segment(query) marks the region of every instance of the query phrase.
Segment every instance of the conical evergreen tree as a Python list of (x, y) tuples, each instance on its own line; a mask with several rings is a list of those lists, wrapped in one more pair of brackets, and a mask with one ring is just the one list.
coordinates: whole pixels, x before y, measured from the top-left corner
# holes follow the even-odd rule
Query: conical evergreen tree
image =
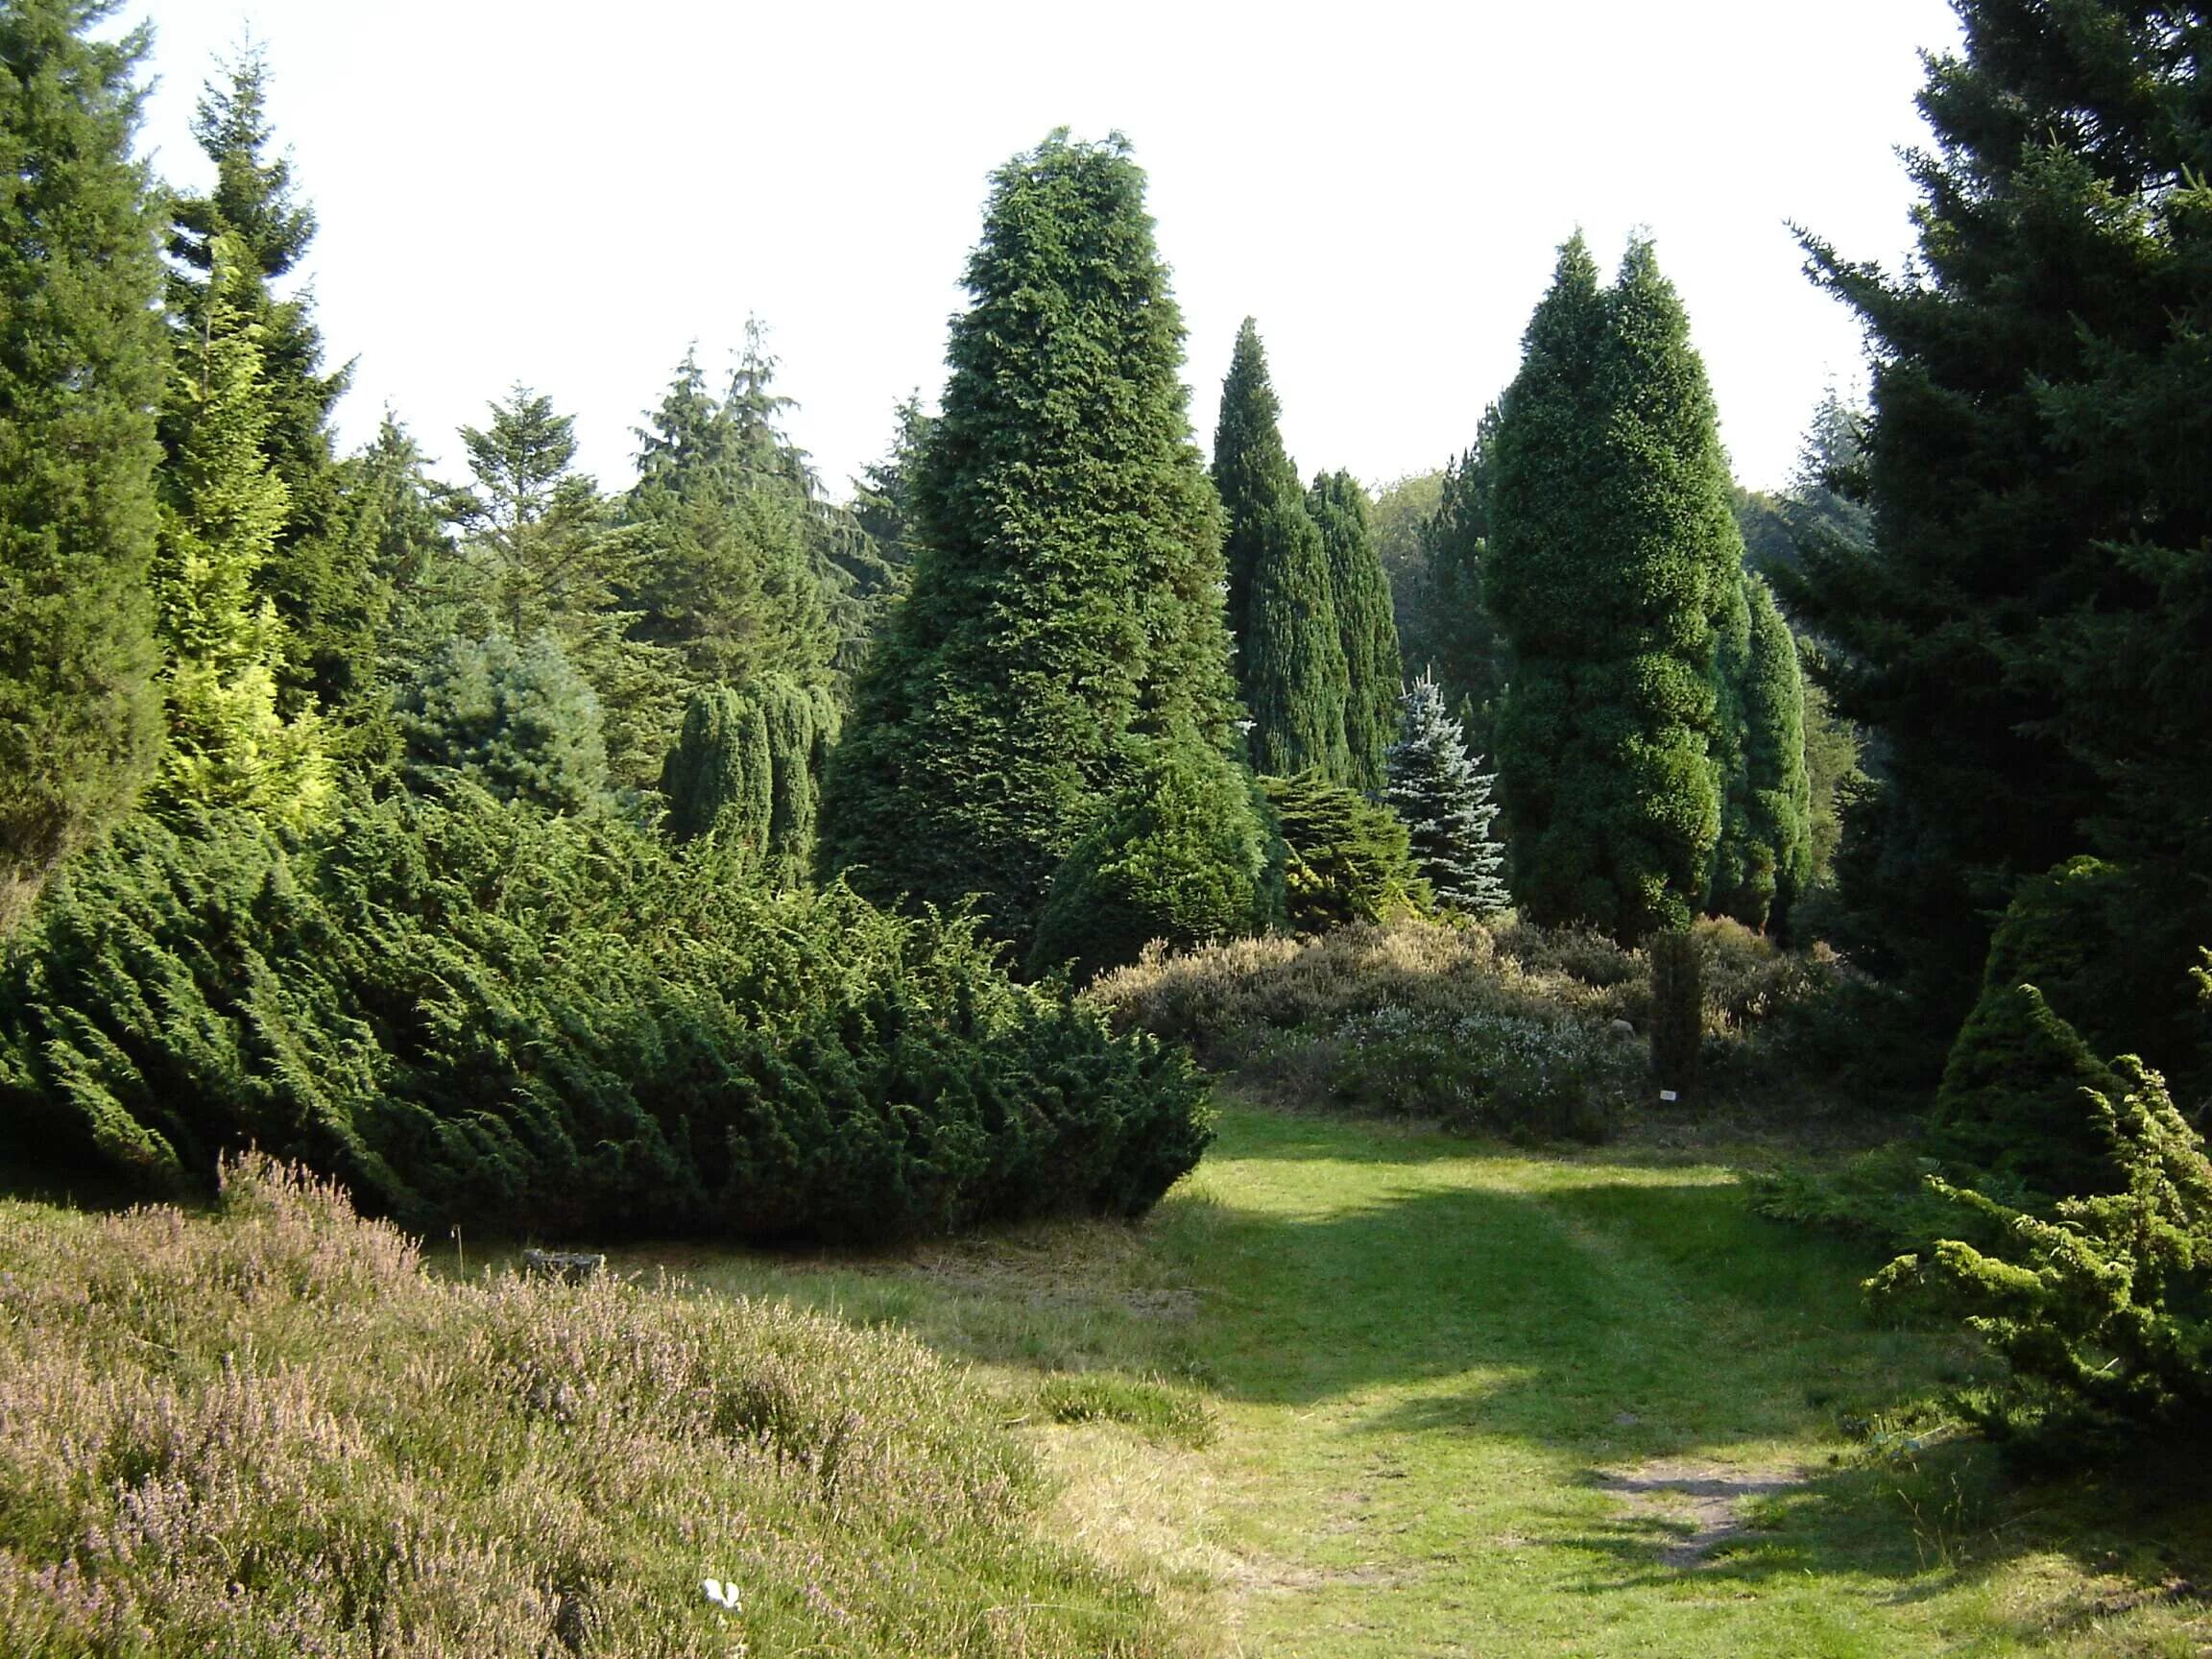
[(1253, 319), (1241, 325), (1224, 385), (1212, 472), (1226, 514), (1229, 621), (1236, 641), (1238, 681), (1250, 720), (1249, 754), (1256, 772), (1286, 777), (1312, 769), (1336, 781), (1352, 781), (1352, 761), (1344, 737), (1349, 671), (1331, 597), (1329, 558), (1279, 431), (1280, 409)]
[(1439, 682), (1425, 674), (1403, 693), (1399, 737), (1389, 752), (1386, 802), (1407, 828), (1413, 863), (1440, 904), (1479, 915), (1502, 911), (1512, 902), (1503, 878), (1504, 849), (1490, 837), (1498, 810), (1491, 798), (1492, 777), (1482, 774), (1467, 752), (1459, 723), (1449, 713)]
[(0, 932), (14, 925), (49, 872), (128, 807), (159, 754), (159, 704), (152, 680), (157, 659), (146, 582), (156, 540), (155, 470), (159, 455), (154, 418), (166, 360), (156, 306), (161, 288), (157, 225), (143, 171), (129, 155), (141, 95), (132, 77), (149, 43), (144, 28), (108, 39), (94, 35), (116, 7), (97, 0), (21, 0), (0, 9)]
[[(1208, 775), (1233, 748), (1235, 707), (1220, 604), (1220, 519), (1190, 437), (1181, 373), (1181, 324), (1142, 205), (1143, 178), (1121, 140), (1078, 145), (1062, 133), (998, 170), (968, 281), (974, 304), (952, 325), (950, 378), (914, 493), (918, 543), (910, 589), (857, 688), (856, 709), (829, 776), (822, 815), (826, 861), (874, 896), (950, 903), (975, 893), (994, 930), (1026, 946), (1059, 864), (1092, 826), (1154, 774)], [(1256, 810), (1243, 788), (1212, 805), (1231, 818)], [(1238, 845), (1232, 823), (1213, 827)]]
[[(261, 450), (286, 493), (285, 516), (255, 587), (275, 600), (286, 628), (288, 704), (309, 695), (328, 708), (359, 699), (358, 673), (374, 661), (373, 577), (350, 559), (342, 536), (344, 476), (334, 453), (330, 416), (349, 378), (349, 367), (325, 373), (311, 295), (301, 290), (280, 298), (274, 284), (295, 275), (312, 244), (317, 225), (312, 209), (295, 197), (290, 158), (274, 151), (275, 132), (268, 114), (269, 70), (261, 45), (249, 41), (201, 95), (191, 131), (217, 174), (206, 193), (178, 195), (173, 204), (171, 308), (184, 335), (204, 331), (212, 289), (216, 243), (228, 238), (236, 271), (227, 281), (225, 301), (257, 330), (267, 414)], [(172, 457), (180, 451), (180, 437), (166, 433)]]
[(1502, 408), (1488, 577), (1492, 601), (1517, 663), (1499, 727), (1500, 780), (1513, 830), (1513, 893), (1532, 920), (1594, 924), (1626, 942), (1685, 922), (1707, 894), (1719, 830), (1723, 744), (1716, 685), (1716, 633), (1738, 590), (1743, 546), (1733, 519), (1712, 400), (1679, 301), (1644, 242), (1632, 243), (1614, 289), (1602, 295), (1579, 236), (1563, 248), (1555, 282), (1529, 324), (1524, 365)]
[(179, 363), (166, 413), (176, 449), (165, 474), (153, 588), (167, 661), (160, 677), (169, 734), (155, 798), (167, 806), (251, 806), (285, 823), (303, 823), (319, 812), (332, 792), (331, 767), (312, 710), (285, 719), (278, 710), (277, 673), (285, 659), (286, 636), (274, 603), (256, 592), (256, 581), (283, 525), (288, 493), (263, 453), (272, 411), (263, 398), (259, 325), (232, 300), (233, 285), (246, 288), (241, 251), (228, 236), (217, 236), (198, 349)]
[(1796, 644), (1765, 581), (1744, 573), (1741, 623), (1724, 630), (1720, 670), (1734, 738), (1709, 907), (1756, 928), (1785, 926), (1791, 907), (1812, 880), (1811, 789), (1806, 752), (1804, 690)]
[(1349, 787), (1379, 795), (1386, 781), (1386, 754), (1397, 733), (1403, 667), (1388, 579), (1379, 559), (1368, 524), (1366, 490), (1347, 471), (1318, 475), (1308, 494), (1308, 508), (1319, 530), (1330, 571), (1331, 597), (1347, 674), (1344, 724)]
[(599, 700), (551, 634), (541, 634), (521, 647), (496, 633), (485, 639), (451, 639), (398, 696), (398, 712), (413, 783), (435, 790), (458, 776), (502, 799), (529, 801), (551, 811), (574, 814), (598, 810), (607, 801), (608, 762)]

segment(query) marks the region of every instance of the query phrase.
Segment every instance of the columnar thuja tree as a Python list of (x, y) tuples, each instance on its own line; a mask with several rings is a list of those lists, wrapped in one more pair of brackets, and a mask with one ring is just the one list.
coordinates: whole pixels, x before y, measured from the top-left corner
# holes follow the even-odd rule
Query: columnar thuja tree
[(1344, 727), (1348, 770), (1344, 782), (1372, 796), (1385, 786), (1387, 752), (1397, 735), (1403, 666), (1389, 584), (1369, 528), (1366, 491), (1347, 470), (1318, 475), (1308, 494), (1308, 509), (1319, 530), (1329, 567), (1331, 597), (1346, 669)]
[(1332, 596), (1329, 558), (1279, 431), (1280, 407), (1252, 318), (1242, 324), (1224, 383), (1212, 471), (1227, 517), (1228, 619), (1236, 639), (1238, 683), (1250, 718), (1249, 754), (1256, 772), (1285, 777), (1314, 769), (1338, 781), (1350, 781), (1353, 768), (1345, 738), (1347, 667)]
[(1709, 900), (1710, 909), (1760, 928), (1784, 925), (1793, 902), (1812, 881), (1811, 786), (1806, 755), (1804, 689), (1796, 643), (1766, 583), (1745, 571), (1741, 580), (1741, 596), (1724, 620), (1719, 657), (1725, 753), (1730, 762), (1723, 787), (1722, 821)]
[(141, 169), (129, 156), (140, 99), (132, 74), (148, 42), (145, 30), (99, 40), (92, 31), (115, 7), (84, 0), (28, 0), (0, 9), (0, 931), (13, 924), (49, 872), (130, 805), (158, 753), (158, 702), (151, 682), (156, 657), (145, 583), (156, 537), (156, 421), (164, 360), (156, 302), (161, 287), (157, 229)]
[[(1229, 761), (1237, 715), (1219, 597), (1222, 573), (1218, 511), (1190, 438), (1181, 373), (1181, 324), (1142, 205), (1143, 178), (1120, 138), (1082, 145), (1060, 133), (998, 170), (967, 282), (974, 303), (952, 326), (948, 389), (914, 482), (915, 559), (910, 590), (857, 685), (855, 711), (830, 771), (821, 816), (824, 860), (872, 896), (950, 904), (975, 894), (991, 928), (1025, 949), (1063, 858), (1107, 817), (1150, 824), (1136, 796), (1172, 814), (1204, 798), (1210, 846), (1265, 852), (1250, 792)], [(1086, 866), (1121, 868), (1128, 860), (1094, 846)]]
[(1553, 284), (1527, 328), (1524, 366), (1504, 399), (1497, 438), (1493, 535), (1485, 572), (1491, 600), (1517, 661), (1499, 727), (1498, 757), (1505, 811), (1513, 824), (1514, 896), (1535, 920), (1593, 924), (1627, 941), (1683, 923), (1706, 900), (1728, 758), (1716, 675), (1717, 630), (1739, 598), (1743, 545), (1733, 521), (1712, 399), (1678, 300), (1643, 241), (1631, 245), (1614, 288), (1604, 292), (1579, 235), (1563, 248)]

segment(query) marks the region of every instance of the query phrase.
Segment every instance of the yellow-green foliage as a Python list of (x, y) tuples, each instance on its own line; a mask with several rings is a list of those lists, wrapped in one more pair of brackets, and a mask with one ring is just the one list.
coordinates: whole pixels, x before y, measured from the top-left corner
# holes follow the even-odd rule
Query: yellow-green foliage
[[(456, 1285), (428, 1277), (404, 1235), (355, 1217), (343, 1194), (254, 1158), (228, 1169), (221, 1215), (196, 1218), (163, 1207), (96, 1220), (19, 1204), (0, 1206), (0, 1628), (12, 1659), (75, 1654), (534, 1658), (548, 1654), (1144, 1655), (1168, 1650), (1157, 1613), (1139, 1589), (1037, 1539), (1038, 1475), (963, 1375), (910, 1339), (757, 1301), (712, 1299), (611, 1279), (578, 1287), (508, 1277)], [(709, 1577), (735, 1591), (734, 1608), (708, 1599)]]
[(2059, 1201), (2053, 1218), (2021, 1212), (1977, 1191), (1930, 1179), (1933, 1190), (1957, 1203), (1998, 1238), (1984, 1249), (1955, 1238), (1941, 1240), (1929, 1259), (1902, 1256), (1869, 1285), (1891, 1296), (1935, 1289), (1960, 1309), (2011, 1367), (2011, 1386), (1993, 1399), (1965, 1401), (1969, 1412), (1994, 1431), (2028, 1437), (2043, 1453), (2080, 1459), (2117, 1441), (2136, 1440), (2167, 1448), (2201, 1444), (2212, 1410), (2212, 1168), (2202, 1139), (2174, 1106), (2162, 1078), (2131, 1056), (2114, 1061), (2118, 1098), (2084, 1088), (2083, 1109), (2103, 1130), (2120, 1172), (2120, 1190)]

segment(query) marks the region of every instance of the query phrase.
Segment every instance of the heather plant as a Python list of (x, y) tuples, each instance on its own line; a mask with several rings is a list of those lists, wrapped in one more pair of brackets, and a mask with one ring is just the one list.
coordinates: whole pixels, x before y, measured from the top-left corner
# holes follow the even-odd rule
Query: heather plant
[(779, 893), (748, 878), (744, 851), (707, 840), (682, 852), (606, 814), (560, 816), (456, 781), (445, 799), (350, 803), (329, 838), (293, 845), (245, 814), (212, 815), (186, 829), (141, 823), (75, 868), (0, 961), (0, 1107), (154, 1191), (204, 1189), (223, 1153), (252, 1142), (343, 1177), (366, 1205), (427, 1228), (450, 1223), (766, 1236), (894, 1238), (1046, 1211), (1142, 1212), (1196, 1161), (1206, 1142), (1201, 1085), (1184, 1059), (1144, 1037), (1114, 1038), (1097, 1013), (1008, 980), (963, 919), (889, 917), (841, 887)]
[(777, 1305), (605, 1278), (582, 1286), (505, 1276), (465, 1285), (431, 1277), (403, 1234), (355, 1215), (341, 1190), (259, 1158), (226, 1166), (218, 1214), (195, 1217), (165, 1207), (98, 1217), (0, 1203), (0, 1623), (10, 1654), (333, 1655), (530, 1659), (565, 1651), (714, 1656), (733, 1653), (1149, 1655), (1172, 1650), (1164, 1618), (1135, 1582), (1040, 1540), (1034, 1516), (1045, 1487), (1026, 1449), (997, 1424), (989, 1397), (914, 1340)]

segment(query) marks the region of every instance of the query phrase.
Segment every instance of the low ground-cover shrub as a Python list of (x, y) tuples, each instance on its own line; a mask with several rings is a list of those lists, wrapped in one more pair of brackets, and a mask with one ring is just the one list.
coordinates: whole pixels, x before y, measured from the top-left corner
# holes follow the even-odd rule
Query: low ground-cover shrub
[(0, 1631), (11, 1659), (96, 1653), (283, 1659), (304, 1654), (536, 1659), (564, 1652), (712, 1656), (739, 1653), (1142, 1655), (1172, 1650), (1162, 1618), (1137, 1587), (1038, 1538), (1039, 1478), (991, 1401), (914, 1340), (761, 1302), (712, 1300), (606, 1279), (582, 1287), (505, 1277), (464, 1286), (428, 1278), (404, 1235), (356, 1218), (337, 1190), (253, 1160), (228, 1171), (220, 1217), (189, 1217), (166, 1207), (96, 1219), (22, 1204), (0, 1204)]
[(558, 817), (461, 787), (446, 799), (352, 803), (325, 840), (290, 844), (241, 815), (180, 830), (143, 822), (76, 867), (0, 959), (0, 1107), (158, 1189), (206, 1184), (222, 1153), (252, 1142), (340, 1176), (367, 1206), (427, 1228), (458, 1219), (521, 1228), (879, 1238), (1056, 1210), (1139, 1214), (1196, 1161), (1204, 1145), (1203, 1087), (1184, 1058), (1143, 1036), (1116, 1037), (1094, 1010), (1010, 981), (962, 922), (893, 918), (842, 889), (775, 893), (750, 878), (744, 853), (709, 836), (681, 850), (605, 816)]

